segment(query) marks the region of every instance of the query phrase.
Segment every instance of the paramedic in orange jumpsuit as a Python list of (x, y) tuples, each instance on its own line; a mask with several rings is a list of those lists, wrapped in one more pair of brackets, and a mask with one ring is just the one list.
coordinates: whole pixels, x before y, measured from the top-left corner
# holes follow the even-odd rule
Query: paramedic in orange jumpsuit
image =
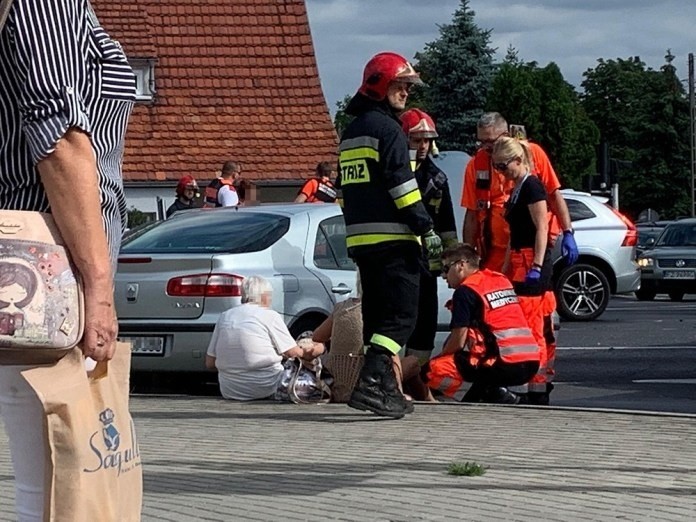
[(510, 232), (504, 267), (504, 271), (509, 277), (518, 296), (529, 326), (541, 350), (539, 372), (529, 381), (527, 398), (528, 402), (536, 404), (548, 404), (548, 394), (546, 388), (546, 342), (544, 334), (544, 320), (543, 295), (551, 288), (551, 278), (553, 267), (551, 251), (548, 247), (548, 214), (545, 189), (540, 179), (531, 174), (531, 153), (527, 143), (512, 137), (501, 137), (495, 144), (492, 155), (494, 168), (504, 174), (505, 178), (513, 183), (511, 195), (506, 203), (504, 217), (509, 225)]
[[(464, 222), (464, 241), (475, 246), (482, 257), (483, 267), (498, 271), (502, 270), (509, 237), (509, 228), (504, 218), (504, 206), (512, 190), (512, 185), (503, 175), (491, 167), (491, 153), (497, 140), (509, 135), (507, 122), (497, 111), (482, 114), (477, 125), (477, 136), (481, 146), (469, 163), (466, 168), (461, 204), (466, 210)], [(570, 265), (578, 260), (578, 251), (574, 238), (569, 212), (560, 190), (560, 183), (548, 157), (541, 147), (533, 143), (529, 143), (534, 174), (542, 181), (547, 193), (547, 204), (550, 211), (549, 222), (549, 244), (562, 254), (565, 264)], [(551, 393), (554, 374), (555, 350), (555, 337), (551, 315), (556, 307), (554, 293), (550, 291), (544, 295), (543, 304), (545, 313), (544, 326), (547, 349), (547, 382), (545, 393)], [(562, 230), (563, 234), (560, 242), (555, 241)]]

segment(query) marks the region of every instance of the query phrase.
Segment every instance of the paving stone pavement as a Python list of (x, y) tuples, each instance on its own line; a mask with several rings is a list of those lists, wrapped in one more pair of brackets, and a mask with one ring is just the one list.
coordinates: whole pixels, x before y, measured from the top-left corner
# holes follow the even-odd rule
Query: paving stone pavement
[[(448, 404), (416, 405), (416, 412), (399, 421), (386, 420), (339, 405), (298, 406), (266, 403), (240, 404), (216, 398), (134, 396), (131, 404), (138, 430), (145, 477), (144, 521), (329, 521), (495, 521), (696, 520), (696, 416), (653, 415), (543, 408)], [(6, 438), (0, 434), (0, 520), (12, 520), (13, 487)], [(486, 466), (485, 475), (476, 477), (448, 476), (448, 463), (468, 461)]]

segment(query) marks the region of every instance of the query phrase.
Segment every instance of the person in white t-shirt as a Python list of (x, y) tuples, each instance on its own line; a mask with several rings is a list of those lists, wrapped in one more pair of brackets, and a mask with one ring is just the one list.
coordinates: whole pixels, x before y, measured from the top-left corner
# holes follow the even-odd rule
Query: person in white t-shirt
[(289, 332), (280, 314), (270, 308), (272, 299), (272, 287), (266, 279), (258, 276), (252, 276), (242, 281), (242, 304), (221, 314), (215, 327), (206, 355), (206, 368), (217, 369), (221, 394), (225, 399), (250, 400), (269, 398), (273, 396), (281, 378), (283, 370), (282, 362), (283, 358), (299, 357), (311, 361), (323, 352), (324, 346), (318, 343), (310, 345), (306, 348), (300, 348)]
[(240, 204), (240, 199), (236, 189), (241, 180), (241, 164), (232, 161), (228, 161), (223, 164), (220, 176), (211, 181), (206, 188), (204, 202), (204, 206), (208, 208), (236, 206)]

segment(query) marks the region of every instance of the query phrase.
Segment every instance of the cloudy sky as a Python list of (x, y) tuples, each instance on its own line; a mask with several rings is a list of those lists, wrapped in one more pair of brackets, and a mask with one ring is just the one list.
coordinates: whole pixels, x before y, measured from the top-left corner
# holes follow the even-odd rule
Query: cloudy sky
[[(665, 50), (671, 49), (681, 78), (687, 79), (687, 57), (689, 52), (696, 52), (696, 0), (470, 0), (469, 7), (475, 11), (475, 22), (479, 28), (491, 30), (491, 46), (497, 49), (497, 57), (502, 59), (508, 46), (513, 44), (523, 61), (536, 61), (543, 66), (552, 61), (558, 64), (566, 80), (579, 87), (584, 71), (595, 66), (598, 58), (626, 58), (638, 55), (648, 66), (657, 69), (664, 63)], [(428, 43), (439, 37), (438, 25), (450, 23), (454, 12), (460, 6), (460, 0), (306, 0), (307, 9), (324, 93), (331, 111), (335, 113), (335, 102), (358, 88), (365, 62), (378, 51), (391, 50), (398, 52), (410, 59)]]

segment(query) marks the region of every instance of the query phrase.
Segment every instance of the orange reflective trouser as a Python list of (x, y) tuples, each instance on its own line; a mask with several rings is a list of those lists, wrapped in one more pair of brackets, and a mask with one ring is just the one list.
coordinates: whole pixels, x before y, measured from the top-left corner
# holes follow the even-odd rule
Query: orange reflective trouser
[(519, 296), (519, 302), (529, 326), (536, 341), (540, 348), (540, 354), (539, 369), (529, 383), (528, 388), (529, 392), (546, 393), (546, 378), (547, 352), (544, 331), (543, 296)]
[(482, 268), (486, 268), (494, 271), (501, 272), (505, 259), (509, 237), (509, 226), (504, 216), (505, 208), (493, 206), (483, 214), (484, 218), (479, 223), (481, 236), (479, 248), (479, 252), (482, 258)]
[(482, 262), (482, 268), (487, 269), (498, 272), (501, 272), (505, 260), (506, 252), (507, 248), (500, 248), (493, 246), (487, 250), (485, 259)]
[(434, 357), (428, 362), (428, 370), (426, 374), (426, 382), (429, 388), (435, 390), (439, 391), (444, 395), (460, 401), (468, 388), (456, 366), (454, 359), (454, 354), (447, 354)]
[(553, 322), (553, 313), (556, 309), (556, 300), (554, 292), (550, 290), (544, 294), (542, 304), (544, 319), (544, 335), (546, 347), (546, 354), (547, 358), (546, 365), (546, 383), (554, 382), (555, 374), (556, 338)]
[[(544, 325), (545, 309), (545, 294), (535, 296), (519, 296), (519, 301), (529, 327), (540, 349), (540, 362), (538, 371), (528, 384), (527, 389), (514, 388), (515, 392), (522, 393), (526, 391), (537, 393), (546, 393), (547, 363), (548, 359)], [(510, 258), (510, 271), (509, 276), (513, 283), (519, 283), (524, 282), (526, 275), (533, 263), (533, 249), (525, 248), (518, 251), (512, 251)]]

